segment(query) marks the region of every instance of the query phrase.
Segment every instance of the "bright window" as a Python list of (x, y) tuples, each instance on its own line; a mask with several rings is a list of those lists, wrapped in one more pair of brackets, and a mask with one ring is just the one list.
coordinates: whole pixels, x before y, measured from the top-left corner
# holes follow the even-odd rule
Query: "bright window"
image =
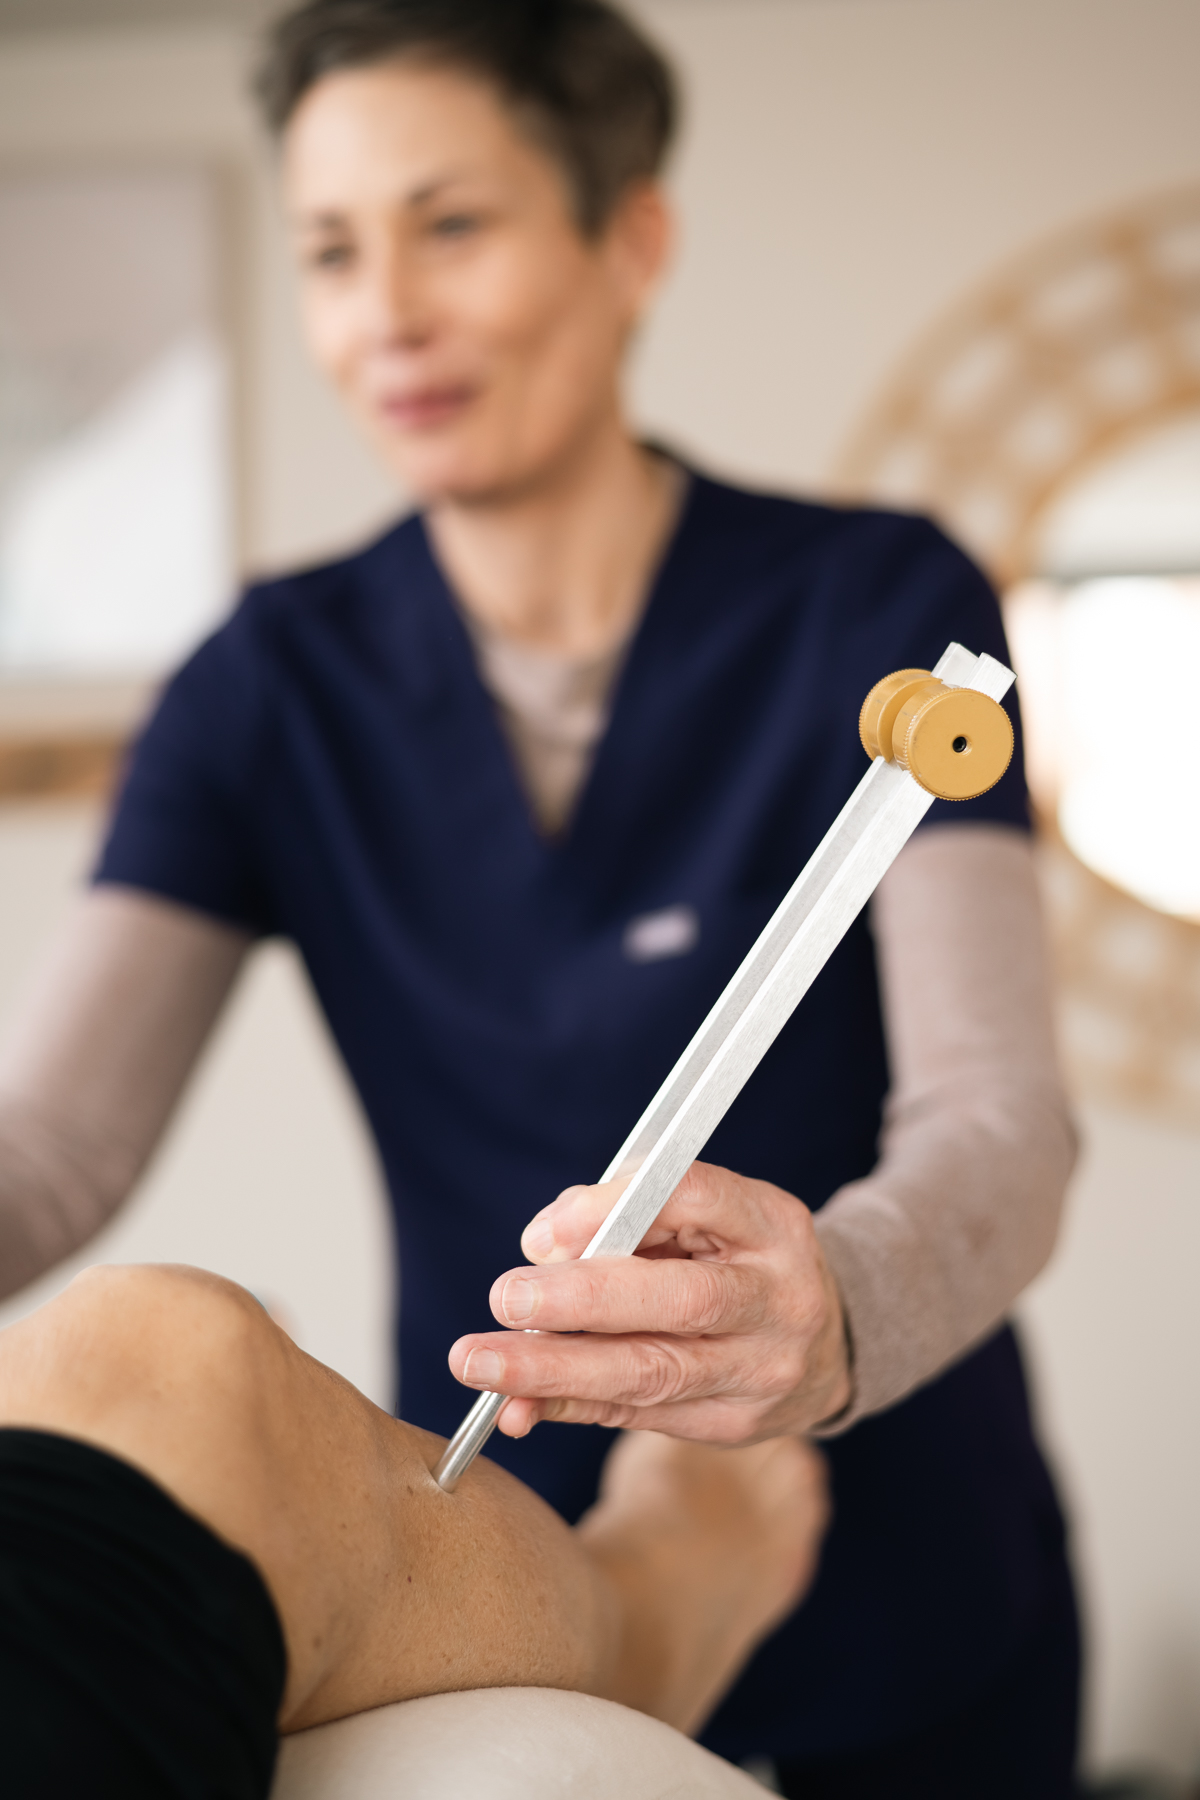
[(1008, 595), (1006, 613), (1026, 718), (1031, 786), (1043, 810), (1055, 818), (1067, 846), (1092, 870), (1156, 909), (1200, 921), (1200, 794), (1195, 773), (1200, 724), (1200, 420), (1189, 416), (1114, 455), (1072, 488), (1049, 517), (1042, 542), (1042, 576)]
[(0, 181), (0, 632), (0, 676), (59, 678), (155, 674), (167, 668), (210, 627), (230, 599), (232, 572), (225, 358), (215, 321), (216, 243), (211, 185), (201, 172), (168, 169), (13, 176)]

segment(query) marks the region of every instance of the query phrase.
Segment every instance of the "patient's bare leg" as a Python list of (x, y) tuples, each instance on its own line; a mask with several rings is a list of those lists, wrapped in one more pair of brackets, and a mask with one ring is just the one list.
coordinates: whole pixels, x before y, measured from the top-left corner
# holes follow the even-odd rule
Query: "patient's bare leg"
[(612, 1582), (621, 1599), (621, 1650), (609, 1695), (689, 1731), (698, 1730), (758, 1643), (788, 1614), (811, 1583), (829, 1511), (824, 1461), (807, 1446), (785, 1438), (733, 1451), (641, 1432), (624, 1434), (605, 1464), (600, 1501), (577, 1527), (577, 1534)]
[(389, 1417), (339, 1377), (298, 1350), (244, 1290), (209, 1274), (174, 1267), (91, 1270), (43, 1310), (0, 1335), (0, 1425), (26, 1425), (84, 1439), (135, 1464), (258, 1566), (276, 1602), (288, 1648), (289, 1674), (280, 1721), (286, 1731), (421, 1693), (491, 1685), (567, 1686), (617, 1698), (686, 1728), (703, 1714), (774, 1619), (797, 1597), (810, 1573), (825, 1514), (815, 1461), (800, 1445), (760, 1446), (747, 1453), (651, 1442), (623, 1449), (601, 1503), (576, 1534), (517, 1480), (481, 1461), (450, 1497), (431, 1480), (442, 1441)]

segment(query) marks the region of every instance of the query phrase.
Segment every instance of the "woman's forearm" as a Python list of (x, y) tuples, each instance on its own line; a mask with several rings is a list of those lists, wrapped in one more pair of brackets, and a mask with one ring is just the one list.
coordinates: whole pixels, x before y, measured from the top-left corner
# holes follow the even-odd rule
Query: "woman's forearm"
[(886, 1109), (880, 1161), (870, 1177), (843, 1188), (816, 1217), (816, 1229), (842, 1295), (854, 1357), (854, 1400), (831, 1427), (838, 1430), (895, 1402), (940, 1371), (995, 1328), (1053, 1249), (1076, 1142), (1056, 1060), (1045, 947), (1030, 844), (1011, 828), (953, 824), (920, 832), (885, 876), (872, 908), (894, 1085)]
[(155, 1146), (236, 975), (249, 942), (247, 934), (147, 893), (103, 885), (81, 898), (0, 1050), (0, 1295), (13, 1293), (96, 1234), (129, 1192)]

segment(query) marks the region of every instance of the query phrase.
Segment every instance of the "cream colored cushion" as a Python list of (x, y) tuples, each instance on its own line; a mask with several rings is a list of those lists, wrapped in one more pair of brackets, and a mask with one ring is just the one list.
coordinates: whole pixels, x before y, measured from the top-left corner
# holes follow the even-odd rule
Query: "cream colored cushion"
[(763, 1789), (748, 1777), (667, 1726), (616, 1704), (579, 1694), (539, 1689), (494, 1689), (430, 1696), (364, 1713), (284, 1739), (271, 1800), (573, 1800), (763, 1800)]

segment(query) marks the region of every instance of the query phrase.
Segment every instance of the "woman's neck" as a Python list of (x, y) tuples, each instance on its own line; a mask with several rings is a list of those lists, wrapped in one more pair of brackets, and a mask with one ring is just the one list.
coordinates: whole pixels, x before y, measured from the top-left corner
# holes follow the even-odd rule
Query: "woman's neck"
[(676, 522), (685, 482), (678, 466), (638, 445), (616, 424), (544, 480), (506, 496), (475, 501), (446, 500), (429, 507), (427, 521), (437, 556), (464, 609), (480, 624), (534, 650), (580, 658), (604, 654), (624, 642), (639, 618), (654, 572)]

